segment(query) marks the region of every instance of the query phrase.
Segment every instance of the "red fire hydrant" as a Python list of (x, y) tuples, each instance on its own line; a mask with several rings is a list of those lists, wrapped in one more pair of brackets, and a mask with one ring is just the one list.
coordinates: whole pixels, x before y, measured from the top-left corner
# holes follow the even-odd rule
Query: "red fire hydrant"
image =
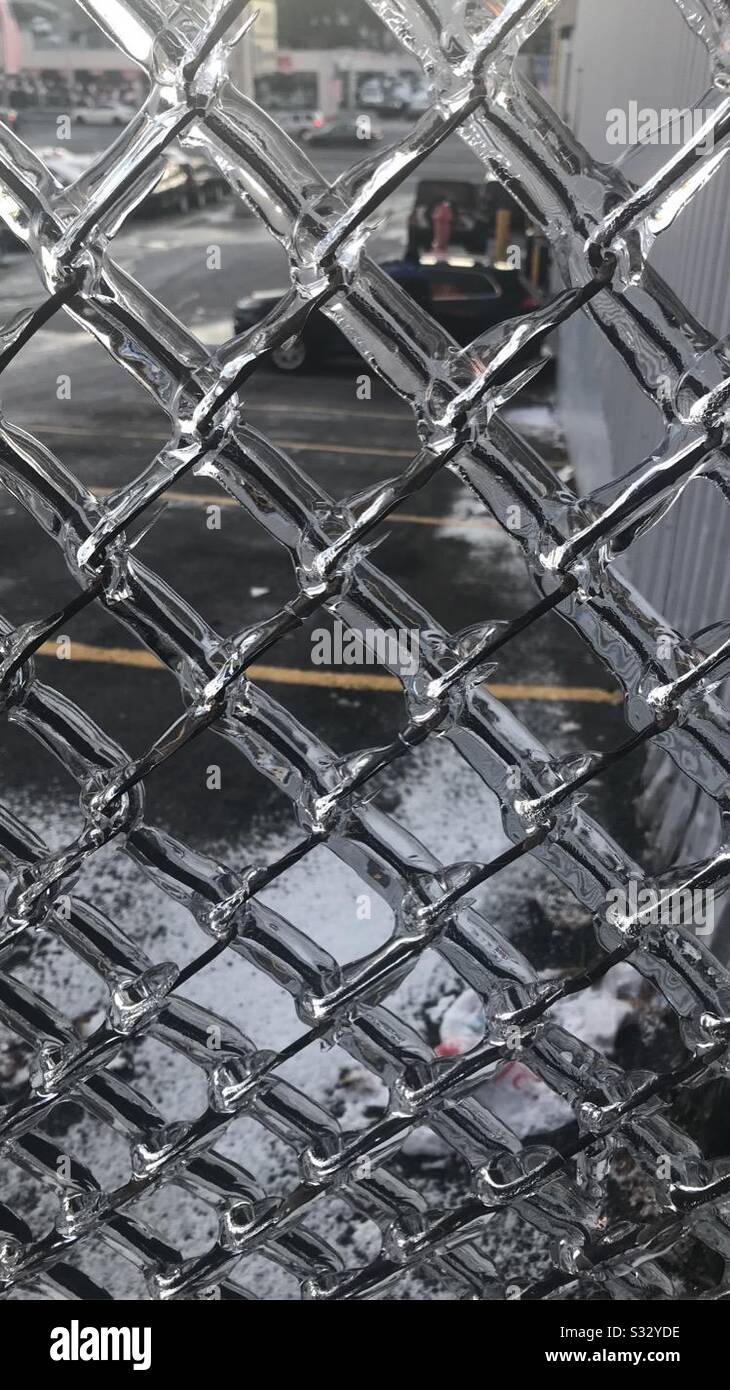
[(453, 209), (448, 201), (444, 200), (436, 206), (432, 215), (433, 237), (432, 250), (437, 253), (445, 254), (448, 250), (454, 217)]

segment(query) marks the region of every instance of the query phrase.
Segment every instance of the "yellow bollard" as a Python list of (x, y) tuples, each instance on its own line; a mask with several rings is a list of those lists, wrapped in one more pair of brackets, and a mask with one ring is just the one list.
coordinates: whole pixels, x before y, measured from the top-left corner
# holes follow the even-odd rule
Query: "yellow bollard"
[(539, 286), (540, 274), (540, 265), (542, 244), (538, 239), (534, 239), (532, 248), (530, 277), (531, 281), (534, 286)]
[(495, 243), (493, 257), (494, 262), (501, 262), (505, 260), (509, 243), (511, 216), (509, 209), (498, 209), (496, 213), (495, 226)]

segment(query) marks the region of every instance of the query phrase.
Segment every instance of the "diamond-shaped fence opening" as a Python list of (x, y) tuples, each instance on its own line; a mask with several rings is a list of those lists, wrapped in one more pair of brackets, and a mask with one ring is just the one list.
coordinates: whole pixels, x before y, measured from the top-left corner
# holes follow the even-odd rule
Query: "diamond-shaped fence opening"
[[(115, 1272), (101, 1289), (76, 1263), (85, 1242), (141, 1269), (152, 1297), (251, 1299), (273, 1261), (309, 1299), (368, 1298), (398, 1288), (426, 1264), (467, 1297), (665, 1297), (683, 1286), (660, 1260), (686, 1234), (725, 1258), (730, 1178), (675, 1121), (676, 1097), (723, 1072), (730, 1035), (728, 977), (700, 936), (657, 920), (634, 892), (645, 874), (583, 808), (581, 789), (634, 750), (654, 743), (725, 811), (730, 763), (726, 711), (713, 692), (730, 650), (724, 633), (693, 642), (669, 631), (613, 563), (697, 475), (711, 476), (727, 496), (727, 359), (646, 262), (654, 240), (706, 185), (730, 148), (730, 102), (722, 83), (729, 42), (726, 4), (677, 0), (682, 13), (717, 61), (712, 148), (680, 147), (642, 187), (589, 156), (527, 80), (516, 58), (555, 0), (512, 0), (502, 7), (440, 0), (371, 0), (372, 7), (427, 72), (434, 104), (404, 138), (327, 183), (296, 144), (228, 78), (227, 53), (254, 18), (251, 5), (88, 0), (82, 7), (150, 78), (150, 97), (109, 149), (64, 191), (18, 137), (0, 125), (0, 213), (35, 256), (46, 298), (2, 328), (0, 371), (53, 315), (65, 311), (150, 392), (169, 420), (169, 437), (136, 479), (97, 497), (41, 442), (1, 417), (0, 481), (60, 549), (76, 588), (57, 613), (16, 627), (3, 620), (1, 677), (5, 717), (59, 758), (82, 792), (76, 840), (53, 849), (12, 811), (0, 809), (0, 855), (8, 880), (2, 925), (1, 1023), (35, 1052), (27, 1083), (0, 1118), (3, 1153), (34, 1182), (48, 1227), (38, 1236), (11, 1209), (0, 1206), (0, 1283), (4, 1289), (92, 1299), (119, 1289)], [(541, 310), (498, 327), (462, 349), (368, 258), (368, 239), (383, 201), (452, 133), (458, 132), (548, 236), (564, 285)], [(172, 140), (207, 157), (287, 252), (291, 288), (262, 324), (211, 352), (112, 260), (113, 236), (153, 182)], [(266, 355), (295, 334), (316, 309), (329, 316), (416, 416), (419, 446), (387, 483), (337, 503), (247, 418), (243, 387)], [(581, 312), (608, 340), (667, 421), (661, 447), (607, 492), (578, 499), (499, 412), (529, 378), (524, 354)], [(448, 634), (368, 556), (383, 521), (447, 467), (522, 549), (538, 590), (533, 607), (506, 624)], [(249, 676), (279, 642), (324, 608), (356, 628), (420, 630), (418, 679), (389, 664), (404, 688), (401, 718), (387, 743), (339, 758)], [(294, 567), (289, 599), (259, 623), (223, 637), (187, 604), (184, 573), (174, 593), (133, 551), (141, 527), (152, 552), (156, 503), (174, 483), (202, 470), (289, 551)], [(566, 767), (482, 684), (493, 655), (551, 611), (565, 617), (616, 678), (629, 729), (620, 746)], [(280, 856), (255, 866), (225, 865), (147, 822), (144, 788), (197, 737), (211, 729), (289, 799), (292, 818)], [(184, 712), (133, 759), (76, 705), (41, 681), (33, 656), (90, 604), (102, 605), (179, 680)], [(439, 735), (501, 801), (507, 847), (485, 863), (443, 864), (389, 814), (369, 804), (375, 778), (397, 772)], [(579, 974), (547, 980), (473, 904), (473, 891), (533, 855), (596, 920), (594, 951)], [(671, 1071), (627, 1071), (559, 1023), (561, 1005), (618, 968), (643, 977), (678, 1015), (685, 1059)], [(345, 966), (271, 905), (266, 891), (324, 847), (384, 903), (382, 940)], [(187, 924), (179, 959), (156, 959), (83, 893), (84, 867), (101, 854), (119, 857), (178, 904)], [(438, 1057), (398, 1005), (432, 951), (483, 1001), (483, 1040), (465, 1055)], [(579, 1121), (566, 1147), (528, 1146), (482, 1100), (481, 1081), (516, 1057)], [(206, 969), (228, 952), (234, 966), (291, 995), (291, 1043), (277, 1053), (202, 1002)], [(63, 951), (106, 984), (109, 1008), (81, 1033), (58, 1002), (42, 998), (15, 965), (17, 948), (41, 923)], [(390, 1093), (385, 1113), (357, 1132), (306, 1094), (307, 1051), (333, 1041)], [(426, 1127), (452, 1148), (458, 1181), (448, 1209), (393, 1165), (416, 1128)], [(651, 1188), (653, 1216), (606, 1223), (611, 1166), (627, 1154)], [(509, 1214), (536, 1233), (541, 1256), (515, 1271), (485, 1238)], [(245, 1126), (266, 1130), (282, 1153), (280, 1185), (268, 1192), (245, 1167)], [(193, 1255), (177, 1250), (168, 1194), (210, 1211), (210, 1240)], [(729, 858), (724, 847), (662, 889), (666, 899), (726, 887)], [(173, 1119), (163, 1109), (166, 1070), (196, 1076), (197, 1118)], [(361, 1259), (346, 1268), (327, 1231), (333, 1201), (349, 1206)], [(85, 1146), (68, 1159), (53, 1137), (53, 1111), (72, 1102), (82, 1111)], [(154, 1099), (125, 1079), (125, 1056), (149, 1046), (158, 1058)], [(689, 373), (692, 400), (681, 405), (672, 388)]]

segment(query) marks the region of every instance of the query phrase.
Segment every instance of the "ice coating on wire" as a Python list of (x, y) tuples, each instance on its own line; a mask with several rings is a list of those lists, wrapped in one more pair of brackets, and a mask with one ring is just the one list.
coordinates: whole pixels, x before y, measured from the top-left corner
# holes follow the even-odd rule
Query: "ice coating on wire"
[[(83, 1298), (104, 1296), (67, 1260), (91, 1234), (144, 1268), (153, 1296), (249, 1298), (245, 1257), (255, 1251), (296, 1275), (307, 1298), (371, 1298), (426, 1260), (472, 1297), (502, 1297), (515, 1281), (479, 1251), (479, 1233), (505, 1205), (552, 1238), (553, 1272), (522, 1291), (522, 1297), (666, 1295), (660, 1255), (689, 1231), (725, 1257), (730, 1180), (666, 1114), (676, 1089), (723, 1072), (730, 1033), (730, 977), (692, 934), (605, 912), (607, 892), (643, 875), (580, 805), (578, 792), (608, 761), (589, 757), (566, 769), (479, 682), (487, 662), (513, 636), (554, 608), (577, 629), (622, 685), (630, 733), (613, 758), (652, 738), (725, 810), (730, 756), (727, 711), (712, 692), (723, 658), (678, 640), (660, 661), (656, 638), (668, 628), (610, 564), (702, 472), (726, 480), (727, 360), (646, 262), (652, 243), (719, 169), (730, 142), (726, 102), (716, 104), (712, 157), (685, 148), (642, 188), (592, 160), (514, 64), (522, 44), (555, 7), (553, 0), (511, 0), (494, 21), (480, 7), (440, 0), (371, 0), (372, 6), (422, 63), (436, 94), (433, 107), (402, 141), (328, 183), (258, 105), (235, 90), (225, 60), (252, 7), (93, 0), (83, 6), (151, 79), (143, 110), (71, 188), (58, 190), (38, 159), (12, 133), (0, 130), (0, 213), (33, 252), (49, 298), (1, 333), (1, 369), (52, 313), (64, 309), (151, 392), (170, 418), (170, 440), (139, 477), (102, 502), (32, 436), (0, 418), (0, 480), (61, 547), (80, 596), (43, 622), (2, 630), (0, 685), (6, 716), (47, 743), (81, 785), (84, 822), (76, 841), (53, 853), (8, 810), (0, 810), (0, 855), (9, 879), (0, 931), (3, 952), (40, 922), (101, 975), (110, 991), (106, 1019), (82, 1043), (66, 1018), (10, 974), (0, 976), (0, 1019), (38, 1050), (26, 1090), (0, 1118), (0, 1138), (20, 1165), (61, 1189), (57, 1227), (38, 1240), (0, 1208), (0, 1284)], [(457, 129), (550, 237), (567, 288), (544, 309), (461, 348), (366, 255), (374, 212), (423, 157)], [(111, 258), (112, 238), (157, 175), (161, 153), (172, 138), (204, 152), (287, 251), (292, 288), (266, 322), (211, 354)], [(414, 409), (422, 447), (401, 476), (336, 506), (277, 446), (247, 424), (240, 388), (267, 351), (295, 333), (314, 309), (331, 316), (372, 366)], [(498, 413), (525, 380), (517, 356), (578, 311), (623, 345), (624, 361), (666, 419), (663, 444), (610, 489), (578, 500)], [(504, 629), (487, 624), (478, 635), (447, 634), (368, 559), (369, 541), (392, 511), (448, 465), (504, 525), (516, 500), (523, 520), (516, 536), (540, 588), (534, 607)], [(324, 604), (356, 626), (420, 628), (423, 681), (404, 685), (404, 716), (389, 745), (341, 758), (249, 680), (246, 669)], [(217, 480), (293, 557), (292, 597), (268, 619), (225, 640), (135, 556), (127, 533), (188, 469)], [(213, 728), (290, 795), (302, 838), (276, 862), (234, 871), (146, 823), (144, 782), (205, 726)], [(184, 713), (134, 761), (70, 701), (37, 680), (33, 652), (85, 603), (100, 602), (149, 646), (181, 683)], [(370, 778), (441, 733), (499, 796), (511, 849), (488, 864), (442, 865), (391, 818), (369, 807)], [(524, 854), (536, 854), (598, 919), (596, 960), (571, 982), (547, 983), (470, 901), (468, 894)], [(631, 1076), (558, 1026), (549, 1011), (568, 992), (586, 988), (624, 959), (657, 985), (682, 1020), (687, 1060), (671, 1074)], [(271, 881), (320, 844), (337, 854), (394, 908), (397, 925), (391, 941), (345, 967), (256, 897)], [(72, 894), (81, 866), (108, 844), (131, 856), (159, 887), (187, 906), (201, 949), (192, 966), (154, 965), (102, 911)], [(264, 1052), (232, 1025), (185, 999), (184, 982), (218, 950), (233, 949), (288, 991), (304, 1031), (281, 1055)], [(487, 1035), (469, 1055), (443, 1060), (385, 1006), (390, 992), (427, 949), (437, 950), (486, 1003)], [(386, 1116), (353, 1137), (325, 1109), (276, 1076), (287, 1055), (331, 1037), (391, 1087)], [(580, 1133), (571, 1153), (528, 1148), (471, 1093), (497, 1065), (516, 1054), (575, 1110)], [(207, 1106), (194, 1121), (166, 1123), (140, 1093), (106, 1069), (123, 1044), (149, 1033), (207, 1074)], [(130, 1138), (130, 1176), (114, 1189), (75, 1160), (71, 1184), (59, 1184), (55, 1146), (35, 1129), (69, 1095)], [(428, 1125), (468, 1161), (474, 1181), (453, 1210), (434, 1210), (388, 1166), (416, 1125)], [(165, 1181), (199, 1196), (219, 1213), (219, 1239), (188, 1261), (135, 1219), (135, 1202)], [(285, 1193), (265, 1193), (244, 1168), (217, 1153), (214, 1143), (241, 1112), (288, 1142), (299, 1156), (301, 1181)], [(658, 1154), (671, 1155), (671, 1178), (655, 1183), (656, 1220), (605, 1229), (606, 1182), (617, 1142), (652, 1176)], [(355, 1271), (308, 1226), (308, 1213), (332, 1190), (382, 1229), (381, 1253)], [(677, 0), (688, 24), (710, 48), (722, 89), (726, 6)], [(727, 887), (729, 854), (723, 849), (685, 874), (687, 883)], [(676, 396), (691, 367), (695, 404), (680, 414)], [(209, 1025), (222, 1028), (222, 1048), (212, 1056), (203, 1043)], [(520, 768), (520, 793), (508, 792), (506, 770)], [(71, 894), (68, 917), (56, 908), (59, 893)]]

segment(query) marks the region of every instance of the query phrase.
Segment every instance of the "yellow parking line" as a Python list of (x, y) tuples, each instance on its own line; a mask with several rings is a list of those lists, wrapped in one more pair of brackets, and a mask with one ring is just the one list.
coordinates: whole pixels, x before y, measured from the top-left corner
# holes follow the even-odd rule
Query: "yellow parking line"
[[(33, 434), (71, 437), (81, 437), (102, 439), (103, 429), (93, 430), (86, 427), (53, 423), (55, 424), (33, 424), (32, 431), (27, 427)], [(169, 438), (169, 432), (141, 428), (129, 429), (120, 428), (114, 425), (113, 430), (114, 438), (133, 439), (143, 439), (163, 442)]]
[[(361, 690), (398, 693), (402, 691), (401, 682), (394, 676), (315, 669), (300, 669), (258, 664), (248, 667), (248, 674), (252, 680), (268, 683), (350, 690)], [(621, 704), (621, 693), (595, 687), (579, 687), (533, 684), (488, 683), (487, 688), (496, 698), (507, 700), (527, 700), (545, 702), (579, 702), (609, 704)], [(97, 646), (73, 641), (66, 650), (69, 654), (67, 659), (82, 662), (119, 665), (144, 669), (165, 670), (164, 664), (148, 650)], [(40, 646), (39, 655), (58, 658), (58, 648), (52, 640)]]
[(251, 400), (246, 404), (246, 410), (264, 413), (307, 414), (323, 418), (339, 420), (343, 418), (356, 419), (367, 425), (373, 420), (396, 422), (412, 425), (412, 416), (406, 408), (401, 412), (373, 411), (368, 408), (367, 413), (358, 410), (334, 409), (297, 403), (267, 402), (261, 403)]
[(300, 452), (308, 451), (341, 454), (361, 455), (369, 457), (380, 456), (412, 459), (417, 451), (417, 445), (409, 449), (389, 448), (378, 445), (370, 446), (344, 445), (331, 443), (287, 440), (273, 438), (272, 442), (282, 448)]
[[(376, 445), (372, 446), (349, 445), (318, 441), (301, 441), (271, 438), (275, 446), (295, 452), (314, 452), (373, 457), (377, 456), (412, 459), (417, 449), (417, 445), (411, 448), (399, 449)], [(79, 426), (38, 424), (33, 426), (33, 433), (40, 435), (50, 435), (56, 437), (84, 438), (99, 439), (100, 435), (98, 431)], [(144, 439), (163, 443), (170, 436), (164, 432), (139, 429), (127, 430), (113, 426), (114, 437), (120, 439)]]
[[(385, 524), (394, 523), (412, 524), (436, 527), (451, 526), (460, 528), (489, 529), (499, 528), (496, 519), (485, 517), (457, 518), (450, 515), (441, 516), (400, 513), (394, 513), (386, 519)], [(182, 506), (195, 505), (203, 506), (214, 505), (225, 507), (236, 507), (240, 505), (237, 500), (224, 494), (196, 493), (179, 490), (172, 488), (162, 495), (169, 504)], [(103, 485), (94, 485), (91, 489), (95, 496), (100, 498), (112, 495), (117, 489)]]
[(622, 704), (623, 698), (621, 692), (608, 690), (600, 687), (560, 686), (555, 685), (490, 683), (485, 686), (496, 698), (503, 700), (529, 700), (551, 702), (559, 702), (564, 701), (616, 705)]
[(437, 516), (401, 513), (393, 513), (386, 521), (440, 527), (446, 526), (469, 529), (500, 529), (499, 524), (494, 518), (482, 517), (459, 518), (452, 516)]

